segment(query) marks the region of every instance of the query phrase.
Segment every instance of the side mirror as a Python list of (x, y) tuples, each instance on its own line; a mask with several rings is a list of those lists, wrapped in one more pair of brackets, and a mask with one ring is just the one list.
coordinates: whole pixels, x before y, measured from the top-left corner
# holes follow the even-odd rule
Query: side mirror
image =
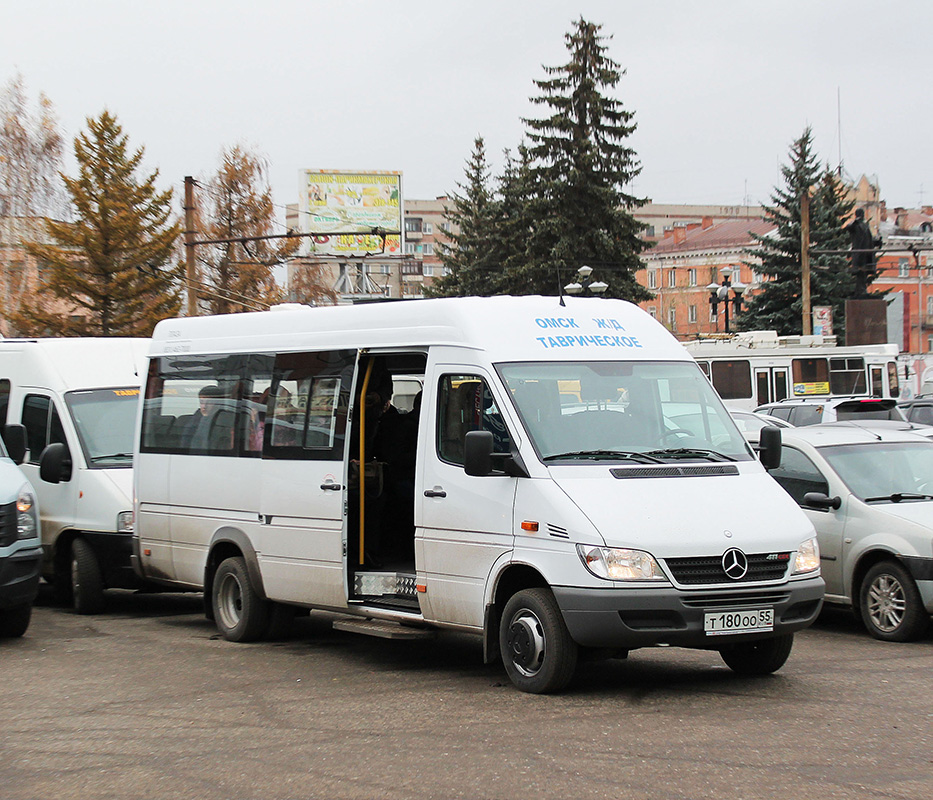
[(480, 477), (490, 475), (493, 469), (492, 462), (492, 455), (494, 444), (493, 434), (488, 431), (471, 431), (466, 433), (464, 443), (464, 468), (467, 475)]
[(27, 441), (26, 428), (22, 424), (14, 423), (5, 424), (3, 431), (3, 437), (4, 443), (11, 459), (18, 465), (23, 463), (27, 450)]
[(766, 470), (774, 469), (780, 466), (781, 460), (782, 439), (781, 430), (775, 426), (765, 426), (760, 432), (759, 444), (757, 448), (759, 455), (759, 459)]
[(69, 482), (72, 472), (72, 459), (67, 445), (63, 443), (54, 443), (47, 446), (42, 452), (39, 463), (39, 475), (42, 480), (49, 483)]
[(841, 507), (842, 501), (840, 496), (830, 498), (827, 494), (820, 492), (809, 492), (804, 495), (804, 506), (820, 510), (837, 510)]

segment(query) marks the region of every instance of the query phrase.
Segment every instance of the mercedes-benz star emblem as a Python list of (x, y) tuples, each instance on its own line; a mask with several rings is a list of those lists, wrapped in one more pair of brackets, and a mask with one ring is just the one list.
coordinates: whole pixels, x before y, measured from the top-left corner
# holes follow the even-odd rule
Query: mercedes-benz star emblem
[(733, 580), (741, 580), (748, 573), (748, 560), (746, 555), (740, 550), (736, 548), (731, 548), (725, 552), (722, 558), (722, 567), (726, 575)]

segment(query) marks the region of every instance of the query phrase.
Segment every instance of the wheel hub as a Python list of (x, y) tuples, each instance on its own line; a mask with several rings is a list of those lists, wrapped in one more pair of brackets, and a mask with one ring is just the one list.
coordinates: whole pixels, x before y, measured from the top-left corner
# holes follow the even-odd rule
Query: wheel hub
[(520, 672), (527, 676), (534, 675), (540, 668), (544, 658), (545, 642), (541, 625), (537, 618), (529, 612), (523, 611), (514, 617), (509, 627), (507, 642), (513, 663)]
[(900, 583), (894, 578), (888, 575), (880, 575), (872, 584), (869, 591), (869, 613), (874, 624), (882, 631), (889, 632), (896, 630), (903, 620), (906, 604), (906, 599)]

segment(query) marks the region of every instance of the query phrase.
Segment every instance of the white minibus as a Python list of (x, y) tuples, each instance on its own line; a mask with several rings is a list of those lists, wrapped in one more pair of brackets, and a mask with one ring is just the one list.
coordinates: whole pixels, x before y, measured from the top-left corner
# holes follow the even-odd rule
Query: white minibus
[[(813, 622), (822, 605), (823, 585), (814, 530), (801, 511), (766, 472), (696, 363), (665, 329), (633, 304), (600, 298), (494, 297), (393, 302), (164, 320), (154, 330), (136, 449), (134, 563), (141, 577), (179, 589), (203, 590), (206, 606), (225, 639), (248, 642), (279, 632), (298, 608), (336, 612), (335, 627), (385, 636), (414, 637), (439, 627), (479, 634), (487, 661), (501, 656), (510, 679), (523, 691), (548, 693), (568, 685), (581, 655), (623, 655), (639, 647), (667, 645), (716, 650), (734, 671), (762, 674), (784, 665), (795, 633)], [(404, 412), (391, 403), (394, 385), (422, 386)], [(772, 461), (780, 448), (780, 433), (770, 428), (760, 458)]]
[(21, 424), (25, 427), (27, 451), (22, 469), (38, 493), (43, 551), (42, 576), (53, 585), (58, 598), (85, 614), (103, 609), (105, 588), (145, 589), (131, 567), (133, 437), (148, 340), (127, 338), (65, 338), (57, 339), (0, 339), (0, 424)]

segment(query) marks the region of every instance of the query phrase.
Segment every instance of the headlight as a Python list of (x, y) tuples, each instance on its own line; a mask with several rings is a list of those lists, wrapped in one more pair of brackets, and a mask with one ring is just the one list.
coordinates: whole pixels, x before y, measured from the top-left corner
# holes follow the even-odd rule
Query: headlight
[(17, 539), (23, 539), (37, 538), (39, 529), (37, 509), (34, 495), (28, 489), (24, 488), (20, 492), (16, 502), (17, 514)]
[(134, 520), (132, 511), (126, 511), (118, 514), (117, 521), (117, 533), (125, 533), (132, 534), (134, 530)]
[(796, 552), (794, 566), (792, 574), (797, 575), (817, 571), (820, 567), (820, 553), (817, 539), (815, 537), (805, 541), (801, 544)]
[(586, 568), (597, 577), (612, 580), (635, 581), (667, 581), (658, 563), (648, 552), (628, 549), (598, 547), (586, 545), (577, 545), (577, 551)]

